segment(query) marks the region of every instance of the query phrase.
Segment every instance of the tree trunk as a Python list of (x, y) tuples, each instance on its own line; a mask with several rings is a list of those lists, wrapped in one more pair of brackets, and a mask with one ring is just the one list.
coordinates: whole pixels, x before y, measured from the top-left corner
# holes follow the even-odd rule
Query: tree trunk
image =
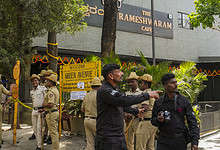
[(102, 57), (104, 57), (109, 56), (111, 52), (115, 53), (115, 48), (116, 32), (117, 14), (118, 14), (117, 1), (119, 0), (104, 0), (104, 13), (103, 26), (102, 30), (101, 47), (101, 53)]
[(56, 32), (54, 31), (49, 31), (48, 34), (48, 52), (49, 58), (48, 56), (50, 64), (49, 67), (51, 69), (55, 72), (57, 72), (57, 60), (58, 59), (54, 58), (58, 56), (58, 49), (56, 43)]

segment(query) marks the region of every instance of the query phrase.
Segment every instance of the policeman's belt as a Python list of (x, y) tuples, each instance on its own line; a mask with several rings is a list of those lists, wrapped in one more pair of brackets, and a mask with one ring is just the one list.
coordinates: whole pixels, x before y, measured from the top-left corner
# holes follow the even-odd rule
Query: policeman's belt
[(45, 107), (33, 107), (34, 111), (35, 110), (43, 109)]
[(51, 110), (49, 111), (45, 111), (45, 115), (47, 115), (49, 113), (57, 112), (59, 110)]
[(139, 118), (139, 121), (150, 121), (152, 119), (150, 118)]
[(96, 117), (85, 116), (85, 118), (92, 119), (96, 119)]

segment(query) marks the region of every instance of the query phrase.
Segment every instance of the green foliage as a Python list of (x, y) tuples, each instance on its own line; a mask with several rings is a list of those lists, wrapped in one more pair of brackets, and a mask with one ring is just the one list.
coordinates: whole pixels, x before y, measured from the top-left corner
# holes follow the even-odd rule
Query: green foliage
[(76, 117), (83, 116), (84, 113), (81, 110), (82, 101), (80, 100), (71, 100), (70, 97), (70, 93), (68, 92), (63, 92), (62, 94), (63, 102), (62, 107), (63, 105), (63, 112), (66, 112), (67, 114), (67, 115)]
[(87, 56), (84, 60), (86, 62), (95, 62), (101, 60), (101, 58), (97, 56), (93, 55), (91, 55)]
[(87, 24), (81, 20), (85, 17), (86, 10), (87, 12), (87, 8), (84, 4), (84, 0), (41, 0), (39, 1), (35, 1), (35, 5), (38, 5), (35, 10), (37, 16), (44, 26), (42, 27), (47, 31), (56, 31), (56, 33), (62, 32), (65, 31), (72, 33), (73, 33), (82, 29)]
[(112, 50), (109, 57), (105, 57), (102, 59), (103, 65), (110, 64), (114, 64), (112, 63), (117, 64), (121, 66), (121, 62), (119, 57), (120, 56), (116, 55)]
[(163, 89), (162, 85), (160, 81), (162, 76), (167, 73), (169, 72), (169, 68), (170, 62), (165, 62), (167, 61), (161, 62), (158, 64), (154, 66), (155, 65), (150, 65), (145, 57), (141, 51), (138, 51), (139, 56), (140, 54), (141, 60), (141, 65), (143, 65), (138, 67), (139, 69), (138, 75), (149, 74), (153, 77), (152, 85), (152, 89), (158, 90), (162, 90)]
[(206, 27), (212, 28), (214, 26), (217, 16), (219, 19), (220, 15), (220, 1), (218, 0), (196, 0), (194, 1), (195, 7), (196, 12), (192, 12), (189, 16), (192, 26), (197, 27), (201, 24), (203, 28), (208, 28)]
[(179, 67), (179, 69), (175, 69), (173, 72), (175, 74), (177, 82), (178, 82), (178, 88), (181, 94), (182, 94), (188, 98), (190, 100), (191, 104), (193, 104), (197, 98), (199, 94), (205, 87), (204, 83), (202, 82), (207, 80), (207, 75), (203, 74), (205, 73), (200, 73), (198, 72), (196, 67), (196, 63), (192, 62), (184, 62), (186, 63), (182, 63)]
[(198, 123), (199, 125), (201, 121), (200, 119), (200, 115), (199, 106), (198, 105), (194, 105), (192, 106), (194, 114)]
[(64, 104), (64, 109), (62, 109), (66, 112), (67, 112), (68, 115), (76, 117), (79, 117), (83, 115), (83, 112), (81, 110), (82, 101), (80, 100), (67, 100)]
[(17, 58), (21, 60), (22, 68), (25, 68), (25, 72), (29, 76), (32, 53), (31, 44), (34, 37), (40, 36), (44, 34), (48, 31), (54, 31), (58, 33), (66, 31), (67, 32), (73, 33), (82, 29), (86, 24), (83, 20), (86, 10), (83, 0), (19, 0), (15, 1), (11, 0), (1, 0), (0, 3), (0, 53), (0, 65), (5, 66), (9, 68), (13, 68), (14, 62)]

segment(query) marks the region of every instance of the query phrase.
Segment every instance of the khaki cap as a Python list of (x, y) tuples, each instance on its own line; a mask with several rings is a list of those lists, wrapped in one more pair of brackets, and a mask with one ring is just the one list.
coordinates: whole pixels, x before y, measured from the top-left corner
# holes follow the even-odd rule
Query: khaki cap
[(149, 101), (145, 101), (140, 104), (145, 105), (143, 104), (148, 105), (149, 105)]
[(57, 85), (57, 75), (53, 74), (52, 74), (49, 76), (45, 77), (45, 79), (49, 80), (56, 83)]
[(30, 79), (31, 80), (35, 79), (35, 78), (39, 80), (40, 80), (40, 77), (38, 75), (34, 74), (33, 73)]
[(40, 77), (45, 76), (46, 70), (41, 70), (40, 74), (39, 75)]
[(95, 77), (91, 82), (90, 85), (93, 86), (101, 86), (102, 85), (101, 81), (99, 77)]
[(53, 72), (54, 71), (50, 69), (45, 72), (45, 76), (50, 76), (52, 74), (56, 74)]
[(129, 77), (126, 78), (126, 80), (136, 79), (137, 81), (139, 79), (139, 75), (138, 77), (135, 72), (131, 72), (129, 76)]
[(148, 74), (145, 74), (138, 79), (143, 80), (148, 82), (152, 82), (152, 76)]

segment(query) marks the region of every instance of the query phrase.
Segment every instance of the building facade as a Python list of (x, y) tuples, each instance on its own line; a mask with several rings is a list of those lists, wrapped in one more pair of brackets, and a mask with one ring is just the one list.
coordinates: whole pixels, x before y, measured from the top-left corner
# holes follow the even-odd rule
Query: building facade
[[(163, 0), (164, 1), (154, 1), (155, 18), (156, 22), (154, 22), (155, 30), (155, 53), (157, 60), (170, 60), (175, 62), (188, 61), (193, 61), (197, 63), (202, 67), (208, 69), (213, 72), (216, 68), (218, 70), (220, 59), (220, 41), (219, 43), (220, 32), (213, 29), (192, 28), (187, 15), (195, 10), (193, 0), (185, 0), (181, 1), (175, 0), (171, 0), (167, 1)], [(151, 25), (152, 21), (150, 17), (151, 1), (149, 0), (122, 0), (120, 6), (118, 17), (117, 31), (116, 48), (116, 53), (125, 56), (138, 56), (137, 50), (141, 50), (147, 58), (152, 58)], [(69, 55), (70, 56), (85, 56), (92, 53), (96, 54), (100, 54), (101, 50), (101, 42), (103, 9), (102, 0), (86, 0), (86, 4), (88, 5), (88, 10), (87, 19), (88, 25), (82, 32), (78, 32), (73, 35), (65, 33), (57, 35), (58, 46), (60, 55), (63, 56)], [(40, 51), (45, 51), (46, 49), (47, 36), (35, 38), (33, 41), (33, 46)], [(214, 79), (218, 78), (217, 74)], [(219, 94), (216, 99), (220, 98)]]

